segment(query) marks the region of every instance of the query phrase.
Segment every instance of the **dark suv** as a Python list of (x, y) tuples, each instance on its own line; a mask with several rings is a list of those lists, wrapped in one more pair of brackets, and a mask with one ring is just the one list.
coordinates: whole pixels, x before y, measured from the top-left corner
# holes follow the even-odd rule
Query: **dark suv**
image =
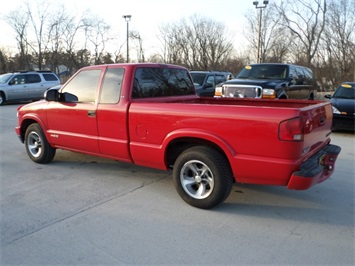
[(301, 66), (289, 64), (273, 63), (250, 64), (243, 68), (239, 73), (235, 79), (223, 83), (216, 87), (215, 92), (215, 97), (257, 98), (267, 98), (272, 99), (276, 98), (281, 99), (307, 99), (314, 100), (317, 89), (317, 84), (311, 69)]
[(6, 101), (11, 102), (29, 100), (36, 100), (44, 98), (44, 92), (52, 87), (60, 84), (60, 80), (53, 72), (47, 71), (25, 71), (21, 72), (9, 73), (0, 75), (0, 105), (3, 105)]
[(190, 74), (193, 80), (195, 88), (197, 95), (202, 96), (214, 97), (215, 87), (216, 85), (220, 83), (224, 82), (232, 78), (234, 78), (233, 77), (232, 73), (228, 72), (216, 71), (190, 71)]

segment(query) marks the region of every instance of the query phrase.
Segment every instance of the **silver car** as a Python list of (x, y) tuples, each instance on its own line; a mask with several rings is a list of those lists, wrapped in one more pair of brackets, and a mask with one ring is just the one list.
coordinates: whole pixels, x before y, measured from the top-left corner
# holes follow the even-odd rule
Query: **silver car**
[(53, 72), (47, 71), (27, 71), (23, 72), (9, 73), (0, 75), (0, 105), (2, 105), (6, 102), (13, 102), (43, 99), (45, 91), (52, 87), (60, 84), (60, 80)]

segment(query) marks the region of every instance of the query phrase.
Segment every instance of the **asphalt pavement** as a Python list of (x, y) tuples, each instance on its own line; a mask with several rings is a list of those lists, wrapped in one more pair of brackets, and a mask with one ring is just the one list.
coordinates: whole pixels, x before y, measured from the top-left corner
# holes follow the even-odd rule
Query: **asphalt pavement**
[(52, 163), (45, 165), (35, 164), (27, 156), (24, 145), (18, 140), (14, 130), (16, 123), (16, 109), (19, 105), (0, 106), (0, 202), (1, 206), (0, 221), (0, 265), (169, 265), (349, 265), (355, 265), (354, 209), (355, 137), (354, 133), (336, 132), (332, 133), (332, 143), (342, 146), (333, 176), (324, 182), (305, 191), (291, 191), (283, 187), (248, 185), (234, 185), (232, 192), (224, 204), (210, 211), (193, 208), (180, 199), (173, 186), (171, 173), (95, 157), (59, 150)]

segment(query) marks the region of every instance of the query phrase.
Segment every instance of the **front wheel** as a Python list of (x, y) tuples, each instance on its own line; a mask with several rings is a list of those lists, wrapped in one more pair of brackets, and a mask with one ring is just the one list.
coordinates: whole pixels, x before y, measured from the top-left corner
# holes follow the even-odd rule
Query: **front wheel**
[(27, 153), (31, 159), (33, 161), (37, 163), (43, 164), (48, 163), (54, 158), (56, 150), (52, 147), (50, 145), (47, 140), (43, 131), (39, 124), (35, 123), (29, 126), (26, 131), (25, 136), (25, 145)]
[(177, 159), (174, 165), (173, 172), (173, 179), (176, 190), (182, 199), (189, 204), (195, 207), (205, 209), (213, 208), (223, 202), (229, 195), (231, 191), (233, 182), (232, 172), (226, 158), (219, 152), (215, 149), (205, 146), (197, 146), (188, 149), (181, 154)]

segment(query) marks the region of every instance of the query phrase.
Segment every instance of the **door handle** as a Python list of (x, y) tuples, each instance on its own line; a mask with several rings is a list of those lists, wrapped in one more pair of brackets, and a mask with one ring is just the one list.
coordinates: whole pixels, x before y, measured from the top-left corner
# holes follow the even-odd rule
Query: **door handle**
[(88, 112), (88, 116), (91, 117), (95, 117), (96, 115), (96, 111), (94, 110), (89, 110)]

